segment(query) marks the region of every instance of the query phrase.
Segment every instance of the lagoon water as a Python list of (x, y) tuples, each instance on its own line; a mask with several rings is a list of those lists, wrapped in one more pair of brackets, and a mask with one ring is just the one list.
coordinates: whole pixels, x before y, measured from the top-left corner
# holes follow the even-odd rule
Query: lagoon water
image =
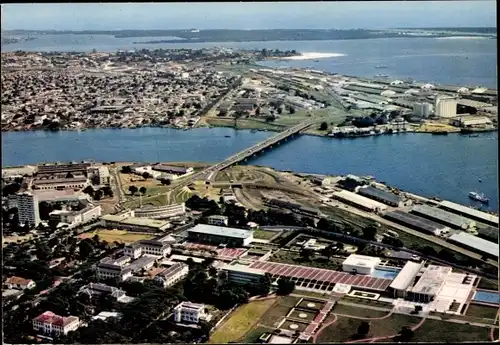
[[(457, 134), (445, 136), (435, 136), (427, 134), (408, 133), (395, 135), (349, 139), (338, 139), (310, 136), (302, 136), (252, 159), (248, 164), (269, 166), (281, 170), (290, 170), (298, 172), (339, 175), (343, 174), (372, 175), (377, 179), (404, 190), (430, 197), (434, 196), (464, 204), (480, 206), (468, 199), (468, 192), (475, 190), (483, 192), (491, 198), (490, 205), (483, 209), (498, 210), (497, 158), (498, 154), (498, 133), (485, 133), (474, 138)], [(237, 130), (226, 128), (202, 128), (186, 131), (163, 128), (143, 128), (139, 129), (104, 129), (79, 132), (20, 132), (2, 133), (2, 166), (8, 166), (43, 162), (92, 159), (100, 161), (170, 161), (217, 162), (260, 141), (273, 134), (272, 132)]]

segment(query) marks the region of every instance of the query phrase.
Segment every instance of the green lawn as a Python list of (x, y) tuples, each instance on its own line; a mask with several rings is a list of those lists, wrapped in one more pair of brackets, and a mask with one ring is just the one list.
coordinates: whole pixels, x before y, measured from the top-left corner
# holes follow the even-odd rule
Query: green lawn
[(463, 324), (454, 323), (443, 321), (427, 319), (421, 327), (415, 331), (415, 334), (411, 342), (442, 342), (453, 343), (481, 341), (489, 341), (490, 328), (479, 327)]
[[(382, 320), (374, 320), (370, 321), (370, 330), (367, 338), (373, 337), (390, 336), (397, 334), (403, 326), (413, 326), (422, 320), (419, 318), (398, 314), (394, 314), (387, 318)], [(337, 322), (324, 329), (318, 336), (318, 342), (343, 342), (352, 340), (357, 331), (358, 327), (362, 321), (356, 319), (344, 317), (338, 317)]]
[(359, 317), (372, 318), (382, 317), (388, 314), (389, 311), (386, 312), (382, 311), (365, 308), (361, 305), (358, 307), (336, 303), (336, 304), (332, 312), (335, 313), (353, 316)]
[(478, 318), (484, 318), (494, 320), (498, 311), (498, 308), (485, 306), (480, 305), (470, 304), (467, 310), (466, 315), (466, 316), (470, 316)]
[(279, 298), (276, 302), (267, 312), (263, 314), (259, 321), (262, 326), (273, 327), (277, 327), (277, 325), (288, 313), (295, 305), (301, 299), (296, 297), (290, 296), (284, 296)]
[(269, 240), (270, 239), (275, 236), (279, 234), (279, 232), (273, 231), (259, 230), (255, 230), (253, 233), (253, 237), (257, 239)]
[(268, 300), (252, 302), (244, 305), (236, 309), (229, 317), (211, 336), (208, 343), (227, 343), (231, 341), (236, 341), (244, 336), (257, 324), (259, 320), (269, 309), (275, 302), (275, 299), (270, 299)]
[(368, 299), (358, 298), (350, 296), (343, 296), (342, 301), (353, 303), (360, 305), (365, 305), (377, 307), (384, 308), (392, 309), (393, 305), (391, 303), (387, 302), (383, 302), (381, 301)]
[(263, 333), (270, 332), (274, 331), (275, 328), (271, 328), (260, 325), (249, 331), (246, 335), (238, 340), (239, 343), (245, 343), (243, 344), (250, 343), (258, 343), (259, 341), (260, 335), (261, 337)]
[(498, 291), (498, 282), (484, 278), (481, 278), (478, 285), (478, 288), (482, 289), (486, 289), (491, 290)]

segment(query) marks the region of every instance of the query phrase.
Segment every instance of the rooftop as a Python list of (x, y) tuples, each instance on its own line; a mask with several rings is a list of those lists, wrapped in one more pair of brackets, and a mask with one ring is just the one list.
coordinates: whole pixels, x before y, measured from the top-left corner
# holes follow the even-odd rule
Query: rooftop
[(58, 326), (63, 327), (75, 321), (79, 321), (78, 317), (73, 316), (65, 317), (64, 317), (57, 315), (50, 311), (46, 311), (34, 319), (36, 321), (44, 323), (50, 323), (50, 324)]
[(145, 218), (129, 217), (125, 217), (122, 215), (106, 215), (101, 218), (106, 221), (117, 222), (130, 225), (143, 226), (158, 228), (162, 228), (169, 225), (169, 221), (160, 220)]
[(415, 278), (418, 274), (424, 263), (419, 263), (408, 261), (403, 268), (396, 277), (391, 284), (390, 287), (397, 290), (405, 290), (409, 288), (412, 284)]
[(193, 233), (207, 234), (212, 235), (229, 237), (245, 239), (253, 235), (251, 230), (238, 229), (226, 227), (216, 226), (203, 224), (199, 224), (194, 227), (188, 230), (188, 232)]
[(350, 265), (368, 267), (374, 267), (378, 264), (380, 263), (381, 259), (377, 257), (366, 256), (362, 255), (355, 254), (351, 254), (343, 263), (343, 265)]
[(245, 265), (236, 264), (234, 265), (228, 265), (222, 266), (222, 269), (225, 270), (236, 272), (252, 274), (260, 275), (264, 275), (266, 271), (260, 270), (262, 269), (251, 268)]
[(474, 248), (498, 258), (499, 247), (498, 243), (488, 241), (478, 237), (462, 231), (463, 232), (456, 233), (450, 236), (449, 239), (473, 248)]
[(352, 202), (359, 205), (373, 209), (377, 208), (382, 209), (386, 209), (387, 207), (386, 205), (379, 202), (371, 199), (346, 190), (342, 190), (333, 193), (333, 196), (342, 199)]
[(433, 265), (429, 265), (424, 272), (415, 286), (410, 289), (411, 292), (420, 294), (424, 294), (433, 296), (437, 295), (443, 286), (447, 278), (452, 271), (451, 267)]
[(444, 201), (440, 202), (440, 206), (444, 208), (452, 209), (465, 214), (493, 223), (497, 225), (499, 224), (499, 217), (480, 211), (474, 209), (469, 207), (448, 201)]

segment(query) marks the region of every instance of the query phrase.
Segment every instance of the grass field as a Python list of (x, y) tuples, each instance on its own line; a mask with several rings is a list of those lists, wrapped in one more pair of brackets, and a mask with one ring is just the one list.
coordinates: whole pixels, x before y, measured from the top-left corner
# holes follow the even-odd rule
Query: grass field
[[(306, 322), (300, 322), (293, 320), (289, 320), (287, 319), (280, 327), (280, 329), (290, 330), (293, 331), (297, 331), (301, 332), (305, 330), (308, 325), (308, 323)], [(297, 328), (294, 327), (297, 326)]]
[(111, 243), (115, 241), (121, 243), (131, 243), (140, 240), (146, 239), (150, 239), (154, 237), (154, 235), (141, 233), (130, 232), (122, 230), (97, 229), (91, 232), (84, 233), (77, 236), (82, 239), (95, 237), (93, 236), (98, 235), (100, 239)]
[[(362, 320), (344, 317), (338, 317), (337, 322), (325, 328), (318, 336), (318, 342), (344, 342), (353, 339)], [(419, 318), (398, 314), (394, 314), (387, 318), (382, 320), (374, 320), (370, 321), (370, 329), (368, 337), (388, 336), (397, 334), (403, 326), (412, 326), (417, 324), (422, 320)]]
[(238, 308), (230, 315), (229, 319), (222, 324), (212, 335), (209, 340), (209, 343), (227, 343), (231, 341), (235, 341), (245, 336), (258, 322), (258, 321), (267, 310), (275, 303), (275, 299), (268, 299), (270, 300), (258, 301), (249, 303)]
[(498, 282), (484, 278), (481, 278), (478, 285), (478, 288), (482, 289), (486, 289), (498, 291)]
[(253, 233), (253, 237), (257, 239), (269, 240), (270, 239), (275, 236), (279, 234), (279, 232), (273, 231), (259, 230), (255, 230)]
[(417, 329), (414, 336), (411, 341), (414, 342), (438, 342), (457, 343), (471, 341), (469, 342), (478, 341), (489, 341), (490, 328), (481, 327), (477, 327), (469, 325), (429, 319), (427, 319), (420, 328)]
[(276, 303), (263, 315), (259, 321), (260, 325), (269, 327), (276, 328), (279, 323), (288, 313), (295, 305), (301, 299), (296, 297), (290, 296), (284, 296), (277, 299)]
[(358, 307), (347, 305), (337, 303), (334, 307), (332, 312), (335, 313), (353, 316), (360, 317), (371, 318), (375, 318), (385, 316), (390, 312), (385, 312), (371, 309), (363, 308), (363, 306)]
[(393, 307), (392, 303), (375, 300), (360, 298), (353, 297), (349, 296), (343, 296), (342, 301), (353, 303), (360, 305), (365, 305), (377, 307), (384, 308), (392, 309)]
[(289, 319), (293, 319), (305, 321), (312, 321), (316, 315), (316, 314), (317, 313), (306, 310), (294, 309), (290, 315), (288, 317)]
[(297, 307), (302, 309), (307, 310), (317, 311), (321, 310), (326, 303), (324, 302), (312, 299), (304, 298)]
[(466, 316), (470, 316), (479, 318), (483, 318), (490, 319), (494, 320), (498, 311), (498, 308), (486, 306), (471, 304), (470, 304), (467, 310), (466, 315)]

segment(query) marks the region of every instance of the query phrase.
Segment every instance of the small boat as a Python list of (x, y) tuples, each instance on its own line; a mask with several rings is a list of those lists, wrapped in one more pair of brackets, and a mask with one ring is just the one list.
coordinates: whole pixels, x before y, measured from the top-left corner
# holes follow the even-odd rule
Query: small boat
[(479, 182), (482, 182), (482, 179), (478, 179)]
[(375, 68), (378, 69), (384, 69), (389, 67), (386, 65), (376, 65)]
[(226, 135), (223, 137), (227, 138), (231, 138), (231, 136), (230, 135)]
[(386, 78), (389, 76), (385, 74), (378, 74), (374, 77), (382, 78)]
[(482, 194), (475, 192), (470, 192), (468, 197), (474, 200), (478, 201), (482, 203), (487, 204), (489, 203), (489, 198), (485, 197), (484, 194)]
[(479, 137), (479, 135), (477, 134), (471, 134), (473, 135), (469, 135), (469, 137)]

